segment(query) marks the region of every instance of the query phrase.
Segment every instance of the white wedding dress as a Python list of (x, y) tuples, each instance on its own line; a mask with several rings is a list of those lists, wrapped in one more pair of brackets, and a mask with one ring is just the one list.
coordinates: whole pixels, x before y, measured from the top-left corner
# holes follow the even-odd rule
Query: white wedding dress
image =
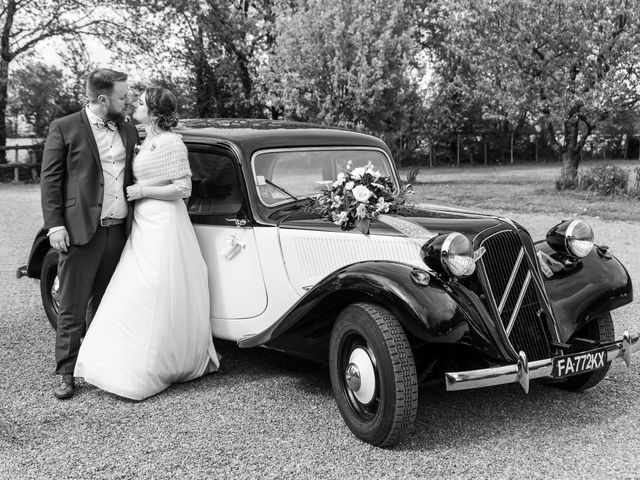
[[(183, 200), (160, 200), (144, 198), (135, 202), (133, 226), (119, 263), (81, 346), (74, 375), (104, 390), (130, 399), (141, 400), (160, 392), (173, 383), (189, 381), (219, 368), (218, 357), (212, 341), (207, 269)], [(179, 136), (170, 133), (159, 136), (152, 148), (142, 148), (134, 160), (134, 174), (137, 182), (148, 185), (167, 184), (170, 180), (158, 181), (148, 175), (149, 167), (168, 151), (175, 152), (176, 141), (184, 146)], [(186, 161), (186, 149), (179, 148), (181, 161)]]

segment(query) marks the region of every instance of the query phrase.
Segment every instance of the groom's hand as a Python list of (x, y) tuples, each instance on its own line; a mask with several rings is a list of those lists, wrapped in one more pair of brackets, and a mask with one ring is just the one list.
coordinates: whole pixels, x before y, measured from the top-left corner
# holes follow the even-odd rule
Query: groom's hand
[(143, 198), (142, 190), (142, 186), (138, 184), (134, 184), (129, 186), (126, 188), (126, 193), (127, 199), (128, 201), (132, 201), (137, 200)]
[(67, 248), (70, 244), (68, 232), (65, 227), (53, 233), (49, 237), (50, 243), (53, 248), (60, 252), (67, 253)]

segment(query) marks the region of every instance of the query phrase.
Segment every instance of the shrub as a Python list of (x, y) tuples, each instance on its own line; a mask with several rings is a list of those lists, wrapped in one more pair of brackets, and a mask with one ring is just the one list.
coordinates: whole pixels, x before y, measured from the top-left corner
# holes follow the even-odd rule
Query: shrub
[(579, 173), (576, 188), (590, 191), (605, 195), (627, 194), (627, 189), (629, 181), (629, 171), (625, 169), (609, 164), (595, 166)]

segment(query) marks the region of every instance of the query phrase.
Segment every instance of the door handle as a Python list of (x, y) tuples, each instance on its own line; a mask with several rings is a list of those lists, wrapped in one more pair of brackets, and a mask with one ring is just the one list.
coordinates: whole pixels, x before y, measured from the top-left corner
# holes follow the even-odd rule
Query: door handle
[(247, 222), (245, 219), (227, 218), (225, 220), (230, 222), (234, 222), (237, 227), (244, 226), (248, 223)]

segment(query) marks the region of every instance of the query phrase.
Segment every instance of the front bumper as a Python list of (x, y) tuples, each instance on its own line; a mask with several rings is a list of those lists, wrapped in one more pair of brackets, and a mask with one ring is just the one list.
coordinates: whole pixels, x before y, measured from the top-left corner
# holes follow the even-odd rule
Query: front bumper
[[(554, 359), (552, 358), (528, 362), (525, 353), (520, 350), (518, 362), (515, 364), (484, 369), (456, 372), (445, 373), (447, 391), (471, 389), (517, 382), (521, 384), (527, 394), (529, 390), (529, 383), (531, 379), (544, 378), (548, 379), (561, 378), (553, 376), (553, 370)], [(622, 339), (597, 349), (606, 351), (606, 361), (610, 362), (621, 357), (629, 367), (632, 355), (640, 349), (640, 335), (631, 336), (626, 330)]]

